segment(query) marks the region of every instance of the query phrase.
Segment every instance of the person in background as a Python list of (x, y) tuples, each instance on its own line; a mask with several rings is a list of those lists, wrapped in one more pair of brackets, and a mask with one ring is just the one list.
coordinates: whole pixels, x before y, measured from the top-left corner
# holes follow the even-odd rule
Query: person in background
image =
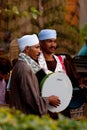
[(8, 53), (9, 51), (9, 46), (12, 39), (11, 38), (11, 32), (9, 31), (5, 31), (4, 35), (3, 36), (3, 40), (2, 45), (3, 43), (2, 47), (3, 46), (5, 50), (5, 53)]
[[(71, 57), (68, 55), (59, 55), (61, 54), (55, 55), (55, 53), (57, 46), (57, 34), (56, 30), (52, 29), (44, 29), (40, 31), (38, 35), (38, 36), (40, 43), (41, 49), (42, 51), (38, 59), (38, 63), (40, 64), (41, 68), (43, 68), (46, 74), (50, 74), (49, 73), (61, 71), (67, 74), (71, 81), (73, 87), (74, 86), (79, 86), (83, 88), (84, 87), (86, 86), (84, 85), (79, 77), (73, 64), (72, 61)], [(62, 112), (65, 116), (71, 117), (69, 108), (65, 108), (67, 109)], [(52, 113), (52, 116), (54, 116), (56, 115)]]
[(33, 114), (41, 116), (47, 114), (48, 112), (48, 104), (49, 104), (56, 107), (59, 105), (60, 105), (60, 101), (58, 97), (53, 95), (49, 97), (41, 97), (39, 87), (38, 81), (36, 75), (40, 70), (41, 72), (41, 68), (37, 62), (38, 57), (40, 53), (40, 47), (38, 38), (36, 34), (31, 34), (33, 35), (25, 35), (18, 39), (18, 44), (20, 51), (18, 59), (12, 70), (11, 78), (10, 83), (10, 106), (11, 108), (14, 107), (19, 110), (26, 114)]
[(11, 68), (11, 64), (9, 60), (10, 59), (3, 58), (5, 57), (0, 57), (0, 104), (3, 105), (7, 104), (7, 100), (8, 98), (6, 88), (9, 77), (9, 75)]

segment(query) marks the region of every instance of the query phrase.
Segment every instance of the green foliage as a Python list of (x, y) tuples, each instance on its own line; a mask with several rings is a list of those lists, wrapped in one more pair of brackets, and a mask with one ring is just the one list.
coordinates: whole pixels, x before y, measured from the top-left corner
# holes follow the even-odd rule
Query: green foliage
[(47, 116), (43, 116), (41, 119), (39, 116), (31, 115), (27, 115), (27, 116), (19, 111), (12, 109), (7, 108), (3, 108), (1, 109), (0, 110), (0, 128), (3, 130), (7, 130), (5, 129), (10, 130), (56, 130), (57, 126), (57, 122), (56, 122)]
[(38, 11), (35, 7), (31, 7), (30, 9), (32, 16), (35, 20), (39, 17), (37, 16), (41, 16), (40, 15), (39, 9)]
[(87, 128), (86, 124), (86, 120), (82, 120), (78, 121), (74, 120), (71, 119), (71, 120), (60, 115), (59, 117), (58, 124), (58, 128), (60, 128), (60, 130), (86, 130)]
[(79, 38), (80, 36), (78, 31), (75, 27), (70, 25), (66, 23), (62, 24), (64, 25), (60, 25), (57, 31), (58, 31), (58, 35), (62, 40), (65, 39), (69, 41), (71, 41), (71, 43), (78, 43), (79, 42)]
[(87, 122), (86, 120), (82, 120), (78, 121), (69, 119), (64, 117), (65, 116), (59, 115), (59, 119), (58, 120), (54, 120), (49, 117), (48, 115), (40, 117), (39, 116), (31, 115), (26, 115), (19, 111), (14, 109), (6, 108), (0, 108), (0, 130), (87, 130), (87, 126), (86, 122)]
[(80, 33), (82, 42), (84, 42), (85, 38), (87, 38), (87, 23), (86, 23), (83, 28), (80, 29)]

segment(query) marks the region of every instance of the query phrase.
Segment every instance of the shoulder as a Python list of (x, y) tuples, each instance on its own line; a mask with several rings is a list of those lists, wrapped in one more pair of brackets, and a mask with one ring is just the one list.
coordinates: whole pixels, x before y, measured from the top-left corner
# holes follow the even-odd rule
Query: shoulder
[(14, 67), (13, 66), (13, 71), (18, 72), (20, 72), (24, 74), (26, 71), (26, 73), (32, 71), (30, 66), (28, 65), (27, 64), (27, 63), (21, 60), (18, 60)]
[(61, 61), (64, 61), (65, 58), (66, 60), (66, 56), (61, 54), (58, 54), (56, 55), (53, 56)]

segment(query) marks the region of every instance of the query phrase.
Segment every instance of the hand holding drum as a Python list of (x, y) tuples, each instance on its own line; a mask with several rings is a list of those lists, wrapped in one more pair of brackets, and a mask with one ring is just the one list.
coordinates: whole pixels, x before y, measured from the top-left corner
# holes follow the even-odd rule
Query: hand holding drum
[(59, 97), (52, 95), (54, 96), (50, 96), (48, 97), (49, 101), (49, 104), (52, 106), (56, 107), (60, 105), (60, 101)]

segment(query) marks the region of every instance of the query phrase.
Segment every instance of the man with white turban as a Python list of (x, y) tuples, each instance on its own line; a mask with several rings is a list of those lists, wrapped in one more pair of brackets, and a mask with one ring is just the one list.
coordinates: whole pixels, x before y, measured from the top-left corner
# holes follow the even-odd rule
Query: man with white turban
[(11, 107), (15, 107), (16, 109), (20, 110), (26, 114), (33, 114), (38, 115), (40, 116), (48, 113), (48, 106), (49, 104), (56, 107), (60, 104), (60, 101), (58, 97), (57, 96), (41, 97), (40, 94), (39, 86), (38, 81), (36, 75), (40, 70), (41, 72), (41, 68), (37, 62), (36, 62), (40, 53), (40, 47), (38, 38), (36, 34), (31, 34), (33, 35), (25, 35), (22, 37), (18, 39), (18, 45), (21, 52), (20, 52), (17, 63), (15, 65), (12, 71), (11, 79), (10, 84), (10, 105)]

